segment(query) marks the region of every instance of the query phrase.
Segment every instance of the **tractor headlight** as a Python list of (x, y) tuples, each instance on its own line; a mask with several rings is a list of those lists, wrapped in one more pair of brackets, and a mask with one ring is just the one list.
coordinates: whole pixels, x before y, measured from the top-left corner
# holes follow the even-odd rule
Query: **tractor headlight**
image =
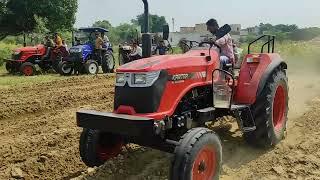
[(138, 73), (136, 73), (132, 74), (132, 83), (128, 85), (130, 85), (132, 87), (148, 87), (152, 86), (159, 77), (160, 73), (160, 71), (153, 71), (155, 72)]
[(146, 84), (147, 82), (147, 75), (145, 74), (134, 74), (133, 77), (133, 84), (137, 84), (135, 85), (142, 84)]
[(82, 49), (80, 48), (71, 48), (70, 51), (70, 53), (78, 53), (82, 52)]
[(128, 86), (131, 87), (148, 87), (152, 86), (159, 77), (160, 75), (160, 71), (156, 71), (152, 72), (131, 73), (129, 72), (123, 73), (117, 73), (116, 76), (116, 86), (125, 86), (126, 83), (128, 83)]
[(116, 76), (116, 84), (125, 84), (126, 80), (125, 78), (125, 74), (123, 73), (117, 73)]
[(14, 50), (13, 55), (18, 55), (22, 52), (20, 51), (15, 51)]

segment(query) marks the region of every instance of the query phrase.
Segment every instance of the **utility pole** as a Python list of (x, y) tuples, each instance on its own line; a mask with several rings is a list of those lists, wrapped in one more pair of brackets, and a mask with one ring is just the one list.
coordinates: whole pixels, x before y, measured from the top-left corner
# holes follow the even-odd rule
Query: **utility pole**
[(175, 20), (176, 19), (172, 18), (172, 32), (175, 32)]

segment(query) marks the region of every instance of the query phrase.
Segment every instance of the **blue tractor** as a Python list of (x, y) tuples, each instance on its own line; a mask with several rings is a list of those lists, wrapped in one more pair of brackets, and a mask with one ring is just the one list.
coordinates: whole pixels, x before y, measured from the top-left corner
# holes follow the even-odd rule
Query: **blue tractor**
[[(93, 27), (91, 28), (81, 28), (74, 33), (74, 41), (72, 46), (69, 51), (70, 55), (62, 61), (59, 65), (59, 73), (65, 76), (70, 75), (74, 72), (77, 74), (97, 74), (99, 71), (99, 66), (101, 66), (103, 73), (113, 73), (115, 66), (115, 59), (113, 55), (113, 51), (112, 46), (106, 34), (109, 31), (103, 28), (97, 28)], [(100, 34), (104, 42), (102, 49), (96, 51), (95, 47), (96, 33)]]

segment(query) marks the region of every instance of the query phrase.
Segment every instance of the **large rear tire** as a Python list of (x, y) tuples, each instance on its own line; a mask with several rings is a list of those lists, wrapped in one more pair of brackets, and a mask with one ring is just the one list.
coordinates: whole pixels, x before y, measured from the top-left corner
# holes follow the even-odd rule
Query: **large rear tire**
[(99, 70), (99, 66), (97, 62), (93, 60), (89, 60), (85, 63), (85, 67), (87, 74), (91, 74), (94, 75), (98, 74)]
[(218, 136), (212, 131), (206, 128), (196, 128), (189, 130), (186, 134), (182, 136), (181, 141), (180, 139), (179, 144), (175, 149), (174, 154), (174, 159), (172, 163), (172, 167), (170, 173), (170, 179), (189, 180), (215, 180), (219, 179), (219, 177), (222, 165), (222, 149), (221, 142)]
[(70, 76), (72, 73), (74, 69), (67, 61), (61, 61), (58, 66), (58, 71), (60, 74), (61, 75), (66, 76)]
[(86, 165), (90, 167), (99, 166), (103, 164), (108, 160), (112, 158), (117, 156), (121, 151), (123, 145), (123, 141), (121, 137), (122, 136), (118, 136), (108, 133), (103, 133), (97, 130), (85, 129), (84, 129), (80, 137), (80, 145), (79, 143), (80, 155), (82, 160)]
[(288, 105), (288, 80), (286, 76), (285, 70), (278, 68), (272, 74), (267, 81), (265, 86), (261, 94), (257, 99), (255, 103), (252, 107), (252, 112), (256, 127), (256, 131), (245, 133), (244, 136), (247, 142), (252, 145), (265, 148), (269, 148), (273, 147), (281, 141), (285, 136), (287, 123)]
[(114, 72), (115, 64), (115, 59), (112, 53), (112, 52), (110, 53), (106, 53), (102, 59), (102, 63), (101, 64), (103, 72), (104, 73), (112, 73)]
[(23, 75), (28, 76), (33, 76), (35, 73), (35, 68), (34, 64), (33, 64), (29, 62), (26, 62), (22, 64), (20, 68), (20, 71)]

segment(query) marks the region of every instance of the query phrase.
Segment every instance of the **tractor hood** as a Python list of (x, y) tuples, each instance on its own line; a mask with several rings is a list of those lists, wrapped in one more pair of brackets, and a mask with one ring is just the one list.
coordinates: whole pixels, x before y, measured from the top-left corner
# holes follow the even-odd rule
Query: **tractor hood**
[[(188, 69), (191, 67), (207, 66), (208, 62), (206, 59), (207, 54), (208, 56), (208, 50), (193, 50), (184, 54), (178, 55), (173, 55), (155, 56), (148, 58), (143, 59), (134, 61), (130, 63), (120, 66), (117, 70), (117, 72), (145, 72), (163, 70), (167, 70), (184, 68)], [(211, 53), (212, 59), (217, 59), (218, 55), (216, 51), (212, 51)]]
[(35, 53), (41, 49), (45, 48), (44, 45), (39, 45), (35, 46), (31, 46), (23, 47), (15, 49), (15, 52), (35, 52)]

